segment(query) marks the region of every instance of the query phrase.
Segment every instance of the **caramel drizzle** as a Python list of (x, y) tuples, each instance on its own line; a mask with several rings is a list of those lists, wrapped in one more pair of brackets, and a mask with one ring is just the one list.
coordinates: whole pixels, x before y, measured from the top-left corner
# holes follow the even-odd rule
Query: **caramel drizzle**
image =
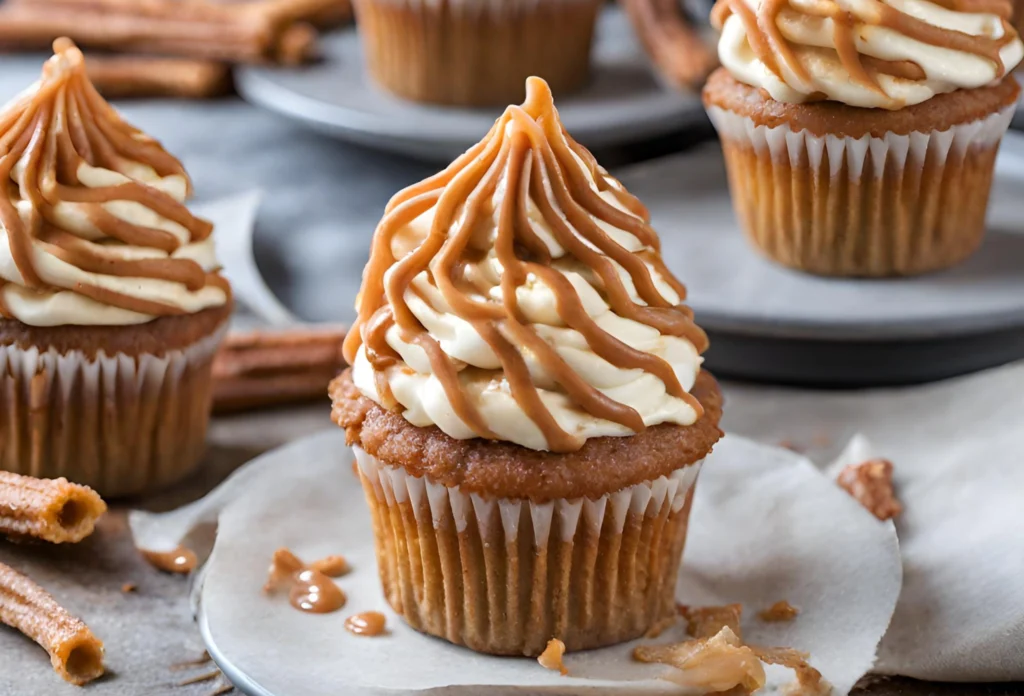
[[(40, 249), (84, 271), (120, 277), (156, 279), (180, 283), (193, 292), (211, 285), (227, 290), (227, 284), (190, 259), (115, 259), (102, 244), (96, 244), (60, 228), (56, 208), (59, 203), (78, 203), (102, 238), (171, 254), (183, 245), (171, 232), (126, 222), (102, 207), (113, 201), (134, 201), (186, 229), (192, 242), (202, 241), (212, 233), (211, 223), (193, 216), (187, 207), (162, 191), (135, 180), (112, 186), (89, 188), (80, 184), (79, 169), (84, 164), (123, 173), (133, 164), (146, 164), (162, 177), (177, 175), (184, 179), (191, 194), (191, 184), (180, 163), (153, 140), (122, 121), (114, 109), (102, 99), (87, 77), (83, 56), (71, 42), (63, 38), (54, 43), (55, 58), (46, 63), (39, 88), (0, 115), (0, 221), (7, 233), (9, 249), (26, 287), (38, 289), (55, 289), (40, 277), (33, 256)], [(156, 316), (180, 314), (185, 311), (170, 304), (137, 298), (104, 288), (78, 283), (70, 290), (115, 307)], [(22, 219), (13, 201), (22, 198), (30, 203), (27, 219)], [(0, 302), (0, 316), (11, 317), (8, 309)], [(14, 171), (20, 161), (24, 167), (15, 182)]]
[[(889, 99), (878, 80), (880, 74), (903, 79), (922, 80), (927, 78), (924, 69), (911, 60), (889, 61), (861, 55), (856, 46), (856, 28), (859, 21), (891, 29), (919, 42), (975, 55), (991, 62), (996, 67), (996, 77), (1000, 78), (1006, 73), (999, 51), (1017, 36), (1009, 20), (1012, 6), (1004, 0), (930, 0), (940, 6), (953, 11), (994, 14), (1002, 18), (1003, 36), (999, 39), (973, 35), (931, 25), (876, 0), (872, 8), (873, 17), (869, 21), (845, 11), (834, 2), (823, 3), (811, 9), (800, 8), (804, 14), (833, 20), (833, 41), (838, 58), (854, 82)], [(782, 68), (786, 68), (801, 90), (809, 94), (814, 93), (811, 77), (790, 42), (782, 34), (777, 21), (780, 13), (789, 8), (789, 0), (761, 0), (756, 13), (742, 0), (718, 0), (712, 12), (713, 23), (720, 28), (731, 14), (736, 14), (742, 22), (750, 47), (761, 62), (782, 81), (788, 80)]]
[[(570, 281), (552, 266), (551, 253), (528, 219), (527, 202), (531, 198), (565, 254), (560, 261), (579, 264), (597, 278), (605, 300), (616, 314), (657, 329), (661, 334), (689, 339), (700, 353), (708, 347), (705, 334), (692, 322), (692, 312), (682, 304), (672, 305), (658, 291), (650, 267), (684, 300), (686, 288), (666, 270), (658, 252), (660, 243), (642, 203), (610, 181), (593, 156), (564, 133), (546, 83), (531, 78), (525, 104), (509, 107), (484, 139), (440, 173), (402, 191), (391, 200), (374, 237), (358, 303), (359, 316), (345, 343), (345, 356), (351, 364), (361, 344), (375, 373), (378, 393), (395, 408), (386, 373), (402, 364), (399, 356), (386, 342), (387, 331), (396, 326), (403, 340), (422, 347), (456, 414), (478, 437), (496, 439), (462, 385), (459, 372), (468, 368), (449, 357), (411, 311), (406, 297), (418, 294), (411, 283), (425, 272), (454, 314), (469, 322), (497, 356), (514, 400), (539, 428), (552, 451), (570, 451), (580, 447), (576, 439), (562, 429), (542, 401), (521, 351), (527, 349), (576, 405), (593, 416), (620, 424), (637, 433), (646, 428), (642, 418), (634, 409), (608, 397), (584, 381), (526, 319), (515, 294), (532, 273), (552, 290), (559, 315), (569, 327), (579, 332), (597, 355), (621, 369), (640, 369), (662, 380), (669, 394), (687, 402), (699, 416), (702, 406), (682, 387), (671, 366), (664, 359), (632, 348), (600, 328), (588, 314)], [(502, 268), (500, 301), (487, 298), (470, 271), (484, 255), (472, 246), (478, 220), (497, 213), (494, 253)], [(432, 227), (419, 246), (399, 260), (392, 253), (392, 241), (401, 229), (433, 207)], [(631, 234), (650, 250), (638, 254), (625, 249), (601, 228), (597, 220)], [(617, 269), (624, 268), (642, 302), (634, 302)], [(490, 208), (500, 185), (506, 186), (496, 211)], [(601, 194), (608, 191), (628, 213), (608, 203)]]

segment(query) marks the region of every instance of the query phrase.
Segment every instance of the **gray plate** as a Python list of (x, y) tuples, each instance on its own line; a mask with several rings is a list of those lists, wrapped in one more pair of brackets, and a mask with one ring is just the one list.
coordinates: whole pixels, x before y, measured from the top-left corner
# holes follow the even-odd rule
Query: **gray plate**
[[(328, 35), (323, 41), (324, 61), (317, 65), (294, 69), (254, 67), (236, 70), (237, 89), (247, 100), (302, 122), (324, 133), (372, 147), (421, 158), (448, 161), (475, 144), (489, 129), (502, 109), (464, 109), (422, 105), (395, 98), (372, 84), (366, 75), (357, 31), (350, 29)], [(594, 55), (594, 76), (590, 85), (578, 94), (555, 96), (566, 127), (577, 139), (592, 148), (620, 145), (675, 131), (706, 119), (698, 95), (675, 92), (660, 85), (654, 77), (625, 17), (616, 9), (608, 9), (601, 18)]]
[(1019, 211), (1024, 194), (1024, 137), (1011, 132), (1004, 141), (990, 205), (987, 236), (980, 250), (967, 262), (948, 271), (908, 279), (866, 280), (826, 279), (792, 271), (765, 260), (748, 245), (738, 227), (729, 197), (721, 151), (716, 143), (686, 153), (618, 171), (624, 185), (650, 208), (653, 224), (662, 237), (664, 257), (669, 267), (688, 285), (690, 302), (700, 324), (708, 330), (761, 338), (842, 341), (904, 341), (947, 338), (1024, 327), (1024, 228)]

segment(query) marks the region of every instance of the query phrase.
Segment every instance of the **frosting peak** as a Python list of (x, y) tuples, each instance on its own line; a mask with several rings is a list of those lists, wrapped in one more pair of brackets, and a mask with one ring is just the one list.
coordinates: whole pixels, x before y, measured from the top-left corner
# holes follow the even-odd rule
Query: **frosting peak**
[(45, 64), (41, 80), (0, 111), (0, 291), (0, 316), (36, 326), (137, 324), (165, 315), (193, 313), (228, 302), (229, 286), (217, 273), (210, 223), (193, 216), (184, 204), (192, 185), (180, 163), (151, 138), (123, 122), (115, 110), (99, 96), (88, 78), (82, 53), (66, 38), (54, 42), (55, 55)]
[(395, 195), (376, 231), (357, 304), (359, 318), (345, 341), (345, 354), (361, 392), (386, 408), (399, 409), (414, 426), (436, 425), (453, 438), (496, 438), (536, 449), (576, 450), (590, 437), (631, 434), (657, 423), (691, 424), (702, 414), (700, 405), (688, 392), (698, 375), (706, 338), (683, 303), (686, 288), (665, 269), (646, 209), (564, 132), (547, 85), (537, 77), (529, 79), (525, 104), (509, 107), (485, 138), (442, 172)]
[(896, 109), (926, 101), (939, 93), (981, 87), (998, 81), (1024, 58), (1024, 46), (1010, 22), (1011, 6), (1007, 0), (718, 0), (712, 15), (713, 24), (722, 31), (719, 47), (720, 61), (737, 80), (765, 90), (777, 101), (798, 103), (828, 98), (851, 106)]

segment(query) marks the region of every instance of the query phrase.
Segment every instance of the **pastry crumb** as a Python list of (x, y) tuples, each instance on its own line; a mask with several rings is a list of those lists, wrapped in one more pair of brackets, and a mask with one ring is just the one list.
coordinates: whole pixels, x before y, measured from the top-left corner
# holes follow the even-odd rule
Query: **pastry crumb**
[(678, 613), (687, 620), (687, 634), (697, 639), (710, 638), (720, 633), (722, 628), (728, 627), (731, 632), (742, 640), (742, 632), (740, 624), (742, 615), (742, 605), (733, 603), (728, 605), (703, 607), (692, 607), (685, 605), (677, 605)]
[(762, 620), (768, 622), (785, 622), (794, 620), (799, 614), (800, 610), (785, 600), (779, 600), (769, 607), (759, 612), (758, 617)]
[(125, 594), (133, 593), (137, 591), (137, 584), (130, 582), (125, 582), (121, 587), (121, 592)]
[(331, 555), (322, 559), (315, 561), (309, 565), (309, 569), (318, 571), (332, 578), (336, 578), (346, 574), (350, 571), (350, 567), (344, 556), (338, 555)]
[(547, 669), (560, 672), (561, 676), (567, 676), (569, 673), (563, 662), (563, 658), (565, 651), (565, 645), (560, 639), (551, 639), (543, 652), (537, 659), (540, 665)]
[(663, 618), (655, 622), (644, 635), (645, 638), (656, 638), (670, 628), (675, 625), (679, 617), (674, 615)]
[(837, 478), (837, 483), (877, 518), (884, 521), (898, 516), (902, 511), (902, 506), (895, 495), (893, 483), (893, 464), (888, 460), (878, 458), (845, 467)]
[(679, 670), (668, 674), (665, 678), (686, 687), (697, 688), (711, 692), (729, 692), (735, 694), (751, 694), (765, 685), (766, 675), (761, 661), (750, 647), (743, 645), (739, 637), (727, 626), (723, 626), (719, 632), (713, 636), (662, 646), (638, 646), (633, 653), (634, 659), (641, 662), (666, 664)]
[(777, 445), (778, 447), (792, 451), (798, 453), (802, 453), (804, 450), (804, 448), (795, 442), (789, 439), (785, 439), (778, 442)]
[(789, 648), (753, 648), (754, 652), (761, 661), (767, 664), (779, 665), (793, 670), (796, 677), (795, 681), (783, 687), (782, 693), (786, 696), (829, 696), (832, 692), (832, 686), (823, 677), (818, 670), (808, 664), (808, 654)]

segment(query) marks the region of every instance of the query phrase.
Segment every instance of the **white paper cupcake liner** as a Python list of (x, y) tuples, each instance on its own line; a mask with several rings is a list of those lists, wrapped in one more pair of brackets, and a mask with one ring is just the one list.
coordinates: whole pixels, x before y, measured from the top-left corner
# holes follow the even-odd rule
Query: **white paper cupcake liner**
[(42, 478), (64, 477), (92, 487), (104, 496), (130, 495), (171, 483), (191, 472), (203, 454), (211, 401), (210, 369), (213, 357), (227, 328), (226, 323), (214, 333), (185, 348), (157, 356), (97, 353), (93, 358), (80, 351), (61, 352), (8, 344), (0, 347), (0, 469)]
[(592, 648), (637, 638), (674, 608), (675, 582), (686, 533), (689, 505), (701, 462), (686, 465), (672, 474), (594, 499), (559, 500), (543, 503), (514, 499), (493, 499), (434, 483), (385, 464), (355, 447), (360, 474), (373, 516), (379, 569), (386, 598), (412, 627), (479, 651), (501, 654), (539, 655), (551, 638), (561, 638), (570, 651)]
[(806, 130), (792, 131), (788, 125), (770, 127), (756, 124), (751, 118), (714, 106), (707, 109), (710, 118), (721, 137), (752, 147), (759, 153), (769, 151), (774, 159), (788, 161), (791, 167), (807, 166), (818, 171), (827, 162), (829, 177), (837, 177), (844, 166), (852, 180), (858, 180), (866, 173), (881, 178), (887, 166), (902, 170), (909, 166), (923, 167), (926, 162), (939, 168), (948, 162), (962, 162), (969, 148), (985, 148), (997, 144), (1008, 129), (1016, 108), (1015, 104), (982, 119), (957, 125), (945, 130), (904, 134), (887, 133), (881, 138), (865, 135), (859, 138), (831, 135), (818, 136)]
[(767, 256), (785, 265), (822, 275), (855, 276), (911, 275), (945, 268), (966, 259), (980, 245), (997, 149), (1015, 111), (1015, 104), (981, 119), (938, 131), (854, 137), (816, 134), (782, 125), (771, 127), (756, 124), (751, 118), (712, 105), (707, 111), (722, 139), (733, 201), (747, 237)]

